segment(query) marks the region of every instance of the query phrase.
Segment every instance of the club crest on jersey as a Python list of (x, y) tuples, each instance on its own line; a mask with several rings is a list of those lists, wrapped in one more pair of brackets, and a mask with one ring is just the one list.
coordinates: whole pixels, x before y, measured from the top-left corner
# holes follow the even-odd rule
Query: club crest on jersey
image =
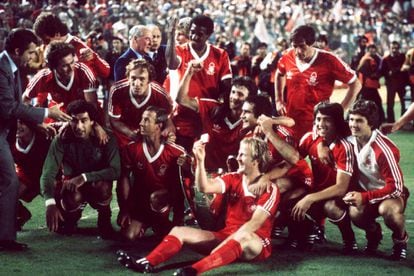
[(286, 78), (288, 79), (292, 79), (293, 73), (290, 71), (289, 70), (286, 74)]
[(218, 124), (213, 124), (212, 131), (216, 132), (220, 132), (221, 128), (222, 127)]
[(136, 166), (138, 170), (143, 170), (144, 168), (144, 164), (140, 162), (137, 162)]
[(312, 72), (309, 78), (308, 83), (311, 86), (316, 86), (318, 83), (317, 78), (317, 74), (316, 72)]
[(168, 167), (167, 164), (162, 164), (159, 169), (158, 174), (157, 172), (158, 176), (164, 176)]
[(210, 62), (208, 66), (207, 73), (209, 75), (214, 75), (215, 73), (215, 65), (212, 61), (211, 64)]

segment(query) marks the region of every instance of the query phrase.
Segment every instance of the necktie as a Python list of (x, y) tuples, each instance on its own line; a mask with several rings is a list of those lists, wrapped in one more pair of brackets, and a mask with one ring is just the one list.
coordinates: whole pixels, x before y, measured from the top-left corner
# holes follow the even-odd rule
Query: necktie
[(14, 74), (15, 90), (15, 96), (17, 101), (20, 102), (21, 102), (22, 91), (20, 90), (22, 89), (21, 85), (21, 81), (19, 71), (17, 70)]

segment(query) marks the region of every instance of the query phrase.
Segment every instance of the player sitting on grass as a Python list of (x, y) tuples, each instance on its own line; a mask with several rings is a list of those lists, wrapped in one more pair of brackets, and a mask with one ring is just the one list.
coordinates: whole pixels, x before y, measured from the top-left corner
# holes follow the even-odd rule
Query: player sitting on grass
[(297, 144), (289, 127), (295, 124), (293, 119), (281, 116), (277, 117), (271, 117), (271, 112), (267, 111), (266, 105), (271, 108), (270, 100), (263, 96), (249, 96), (243, 104), (241, 117), (243, 124), (243, 130), (252, 130), (245, 135), (252, 136), (255, 128), (259, 127), (260, 131), (256, 131), (256, 135), (262, 136), (268, 145), (271, 158), (271, 167), (258, 183), (250, 186), (249, 190), (254, 193), (259, 195), (264, 191), (259, 188), (263, 184), (267, 185), (269, 179), (277, 185), (281, 194), (281, 199), (279, 211), (274, 226), (273, 237), (280, 236), (285, 226), (288, 225), (289, 231), (289, 240), (286, 244), (290, 247), (311, 247), (314, 241), (309, 239), (311, 228), (312, 224), (303, 222), (297, 223), (289, 219), (290, 210), (301, 196), (309, 189), (312, 183), (312, 173), (306, 161), (302, 159), (295, 160), (295, 163), (291, 164), (286, 161), (293, 156), (300, 156), (296, 149)]
[(241, 141), (238, 156), (239, 170), (235, 173), (229, 173), (213, 179), (208, 177), (204, 164), (205, 160), (205, 144), (198, 140), (194, 145), (193, 151), (197, 164), (195, 175), (195, 180), (198, 190), (207, 194), (216, 193), (226, 193), (229, 197), (227, 204), (227, 209), (225, 226), (222, 230), (215, 232), (192, 228), (187, 226), (181, 227), (174, 227), (171, 231), (155, 249), (144, 258), (135, 258), (123, 251), (117, 252), (119, 262), (123, 265), (136, 271), (143, 273), (154, 271), (154, 267), (166, 261), (179, 252), (184, 244), (191, 245), (203, 252), (210, 252), (208, 256), (202, 259), (191, 266), (178, 269), (174, 275), (195, 275), (233, 262), (239, 259), (252, 261), (263, 260), (269, 257), (271, 253), (270, 236), (274, 217), (279, 201), (279, 191), (275, 185), (271, 186), (270, 191), (260, 196), (256, 196), (247, 191), (248, 186), (257, 181), (265, 170), (269, 160), (268, 148), (265, 142), (256, 138), (246, 138)]
[(394, 260), (406, 259), (407, 251), (408, 236), (405, 226), (405, 217), (404, 212), (409, 195), (409, 191), (404, 185), (402, 172), (398, 163), (400, 158), (400, 154), (397, 146), (377, 129), (379, 117), (377, 107), (374, 102), (365, 100), (360, 100), (353, 105), (349, 112), (349, 125), (352, 135), (348, 140), (352, 143), (354, 152), (356, 156), (359, 170), (358, 187), (357, 189), (346, 194), (343, 200), (350, 205), (350, 215), (353, 223), (358, 227), (366, 231), (367, 242), (366, 253), (371, 254), (376, 253), (379, 244), (382, 238), (382, 233), (380, 224), (375, 221), (378, 216), (383, 217), (385, 225), (392, 231), (392, 236), (394, 244), (391, 258)]

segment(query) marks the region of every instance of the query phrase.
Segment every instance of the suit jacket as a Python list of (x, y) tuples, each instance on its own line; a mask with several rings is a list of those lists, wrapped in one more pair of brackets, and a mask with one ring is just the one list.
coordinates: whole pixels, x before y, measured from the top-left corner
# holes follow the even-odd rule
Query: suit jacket
[(115, 63), (114, 70), (114, 77), (115, 81), (118, 81), (125, 78), (126, 67), (129, 63), (131, 61), (139, 58), (134, 51), (130, 48), (127, 49), (117, 60)]
[(163, 84), (165, 80), (168, 73), (167, 70), (167, 64), (165, 54), (166, 49), (166, 45), (161, 45), (158, 49), (157, 53), (153, 59), (152, 63), (155, 69), (156, 75), (154, 80), (161, 84)]
[(0, 55), (0, 136), (6, 135), (12, 125), (15, 124), (17, 119), (21, 119), (35, 123), (41, 123), (44, 118), (45, 110), (42, 108), (36, 108), (26, 105), (21, 102), (22, 93), (21, 88), (19, 90), (15, 82), (14, 77), (9, 60), (3, 51)]

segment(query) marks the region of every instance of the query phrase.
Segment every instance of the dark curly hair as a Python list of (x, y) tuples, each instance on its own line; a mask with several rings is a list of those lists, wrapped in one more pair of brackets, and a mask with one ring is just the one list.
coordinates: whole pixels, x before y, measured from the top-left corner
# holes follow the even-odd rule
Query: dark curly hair
[(47, 47), (45, 53), (46, 60), (50, 69), (56, 69), (61, 59), (71, 54), (71, 55), (76, 56), (76, 49), (70, 44), (64, 42), (54, 41), (56, 42), (51, 42)]
[(39, 15), (36, 19), (33, 26), (33, 29), (37, 36), (39, 36), (46, 44), (50, 43), (47, 40), (46, 36), (53, 37), (59, 34), (62, 36), (67, 35), (69, 32), (67, 25), (62, 22), (57, 16), (53, 14), (48, 12), (44, 12)]
[(349, 111), (349, 114), (356, 114), (364, 117), (367, 119), (368, 123), (371, 127), (371, 129), (375, 129), (379, 127), (379, 113), (377, 105), (372, 101), (368, 100), (357, 100), (352, 106)]

